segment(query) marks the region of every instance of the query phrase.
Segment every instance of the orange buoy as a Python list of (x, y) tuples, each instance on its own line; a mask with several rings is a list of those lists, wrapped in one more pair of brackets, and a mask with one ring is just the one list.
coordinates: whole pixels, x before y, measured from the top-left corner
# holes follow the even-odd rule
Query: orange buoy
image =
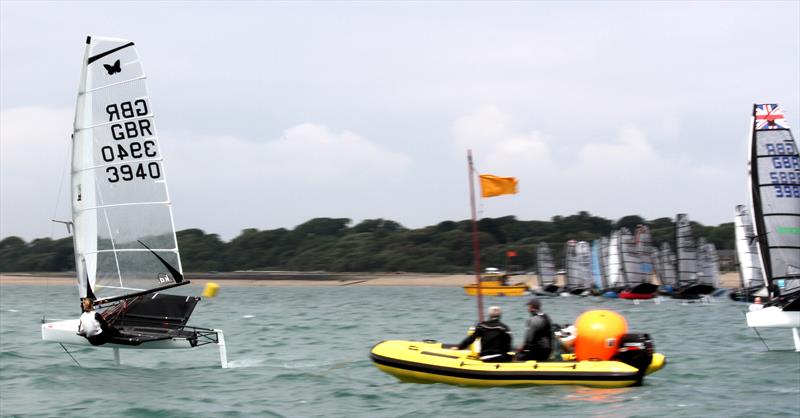
[(604, 310), (593, 310), (582, 313), (577, 319), (575, 325), (577, 333), (574, 344), (577, 361), (588, 360), (610, 360), (618, 349), (620, 339), (627, 331), (627, 323), (624, 317), (614, 311)]

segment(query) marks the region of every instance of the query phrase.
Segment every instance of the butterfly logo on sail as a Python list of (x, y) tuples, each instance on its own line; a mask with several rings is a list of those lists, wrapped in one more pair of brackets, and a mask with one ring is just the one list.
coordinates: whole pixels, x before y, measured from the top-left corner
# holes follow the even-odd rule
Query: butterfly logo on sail
[(119, 58), (113, 65), (105, 64), (104, 63), (104, 67), (108, 73), (108, 75), (113, 75), (121, 72), (121, 64)]

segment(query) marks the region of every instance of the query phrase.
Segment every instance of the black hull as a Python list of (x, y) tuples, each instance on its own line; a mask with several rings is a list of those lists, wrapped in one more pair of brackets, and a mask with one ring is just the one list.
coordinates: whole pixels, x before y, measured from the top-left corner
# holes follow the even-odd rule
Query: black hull
[[(763, 287), (756, 287), (752, 288), (740, 288), (733, 290), (729, 293), (729, 297), (734, 301), (745, 302), (753, 303), (756, 296), (756, 293), (760, 291)], [(765, 296), (761, 299), (767, 299)]]

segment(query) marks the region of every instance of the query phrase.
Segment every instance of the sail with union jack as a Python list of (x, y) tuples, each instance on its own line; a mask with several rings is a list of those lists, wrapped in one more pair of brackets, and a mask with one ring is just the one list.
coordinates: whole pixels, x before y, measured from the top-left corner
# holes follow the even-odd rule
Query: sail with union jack
[(754, 121), (755, 125), (755, 130), (780, 129), (789, 129), (789, 125), (784, 118), (783, 112), (777, 104), (756, 104), (755, 107)]

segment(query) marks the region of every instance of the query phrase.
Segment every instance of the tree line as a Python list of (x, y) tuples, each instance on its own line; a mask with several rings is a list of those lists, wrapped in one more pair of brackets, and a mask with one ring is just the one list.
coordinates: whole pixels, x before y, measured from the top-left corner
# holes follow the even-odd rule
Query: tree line
[[(279, 270), (353, 272), (410, 272), (447, 273), (466, 272), (473, 268), (471, 220), (447, 221), (417, 229), (409, 229), (392, 220), (372, 219), (355, 224), (348, 218), (314, 218), (292, 229), (279, 228), (270, 230), (246, 229), (227, 243), (216, 234), (207, 234), (199, 229), (188, 229), (176, 232), (184, 270), (188, 272), (251, 270)], [(548, 242), (558, 269), (563, 264), (565, 243), (569, 240), (592, 240), (609, 235), (614, 230), (624, 227), (632, 231), (640, 224), (649, 225), (655, 246), (667, 240), (674, 249), (675, 225), (673, 218), (660, 218), (648, 221), (637, 215), (625, 216), (615, 222), (583, 211), (569, 216), (555, 216), (549, 221), (522, 221), (512, 216), (479, 219), (478, 224), (482, 266), (511, 267), (522, 270), (534, 270), (536, 262), (536, 246), (541, 242)], [(26, 242), (15, 235), (0, 241), (0, 272), (46, 272), (75, 271), (72, 238), (57, 239), (41, 238)], [(735, 244), (733, 222), (708, 227), (692, 221), (693, 232), (696, 237), (704, 237), (719, 249), (733, 249)], [(510, 250), (517, 254), (511, 258), (505, 257)]]

